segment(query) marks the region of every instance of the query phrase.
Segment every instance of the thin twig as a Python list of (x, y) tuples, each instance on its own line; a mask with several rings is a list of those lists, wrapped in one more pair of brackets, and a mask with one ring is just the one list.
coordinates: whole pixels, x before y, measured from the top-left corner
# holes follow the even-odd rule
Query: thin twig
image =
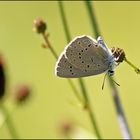
[[(100, 135), (99, 129), (97, 125), (97, 121), (95, 120), (95, 116), (91, 106), (90, 103), (88, 95), (84, 82), (82, 78), (78, 78), (79, 83), (83, 96), (85, 101), (85, 105), (84, 105), (87, 109), (90, 119), (92, 123), (93, 128), (98, 138), (101, 138), (101, 133)], [(71, 39), (71, 38), (69, 30), (67, 23), (67, 22), (64, 10), (63, 4), (60, 0), (59, 2), (59, 7), (60, 11), (63, 24), (65, 33), (66, 35), (67, 41), (68, 43)]]
[[(121, 103), (119, 96), (118, 91), (116, 86), (109, 76), (108, 75), (109, 82), (112, 90), (112, 94), (115, 107), (117, 114), (118, 120), (121, 130), (123, 137), (127, 139), (131, 139), (132, 138), (132, 134), (131, 133), (126, 119)], [(90, 19), (92, 24), (93, 30), (95, 34), (96, 39), (99, 35), (101, 35), (99, 31), (99, 27), (97, 23), (97, 21), (95, 15), (94, 8), (92, 6), (93, 2), (92, 5), (90, 1), (85, 1), (86, 6), (89, 16)]]
[(58, 59), (58, 55), (57, 55), (55, 50), (54, 49), (51, 45), (48, 39), (48, 37), (46, 33), (42, 33), (44, 39), (46, 43), (46, 44), (55, 58), (57, 60)]

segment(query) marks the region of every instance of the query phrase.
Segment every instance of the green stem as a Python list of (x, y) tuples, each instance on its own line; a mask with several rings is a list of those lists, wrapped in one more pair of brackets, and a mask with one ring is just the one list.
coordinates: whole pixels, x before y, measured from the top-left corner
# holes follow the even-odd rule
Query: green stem
[(70, 42), (71, 38), (70, 33), (69, 31), (67, 22), (65, 14), (63, 5), (62, 1), (60, 1), (58, 2), (61, 16), (62, 22), (64, 26), (65, 35), (66, 35), (67, 42)]
[[(58, 56), (56, 52), (53, 47), (52, 47), (50, 42), (49, 42), (47, 34), (44, 33), (42, 34), (44, 39), (46, 43), (46, 44), (55, 58), (57, 61), (58, 57)], [(71, 79), (67, 79), (68, 82), (74, 92), (74, 93), (76, 97), (80, 103), (83, 103), (83, 101), (81, 97), (76, 88)]]
[(73, 90), (75, 94), (75, 95), (81, 104), (85, 103), (84, 102), (80, 95), (75, 87), (73, 83), (69, 78), (68, 80), (67, 78), (68, 82)]
[(130, 65), (132, 67), (133, 67), (137, 74), (140, 74), (140, 69), (138, 68), (133, 64), (129, 61), (127, 61), (129, 60), (125, 57), (124, 61)]
[(18, 134), (17, 133), (14, 125), (9, 113), (7, 109), (3, 103), (4, 102), (0, 103), (0, 107), (3, 113), (5, 118), (5, 122), (7, 125), (7, 127), (11, 136), (13, 139), (18, 138)]
[(58, 54), (57, 56), (56, 52), (51, 45), (48, 39), (48, 36), (44, 33), (42, 33), (44, 39), (46, 43), (46, 44), (55, 58), (57, 61), (58, 58)]
[[(90, 119), (92, 123), (93, 128), (98, 138), (101, 138), (101, 136), (99, 132), (99, 130), (97, 126), (97, 123), (93, 114), (94, 114), (94, 113), (90, 104), (90, 103), (87, 91), (85, 87), (85, 86), (84, 82), (82, 78), (79, 78), (78, 80), (80, 87), (81, 88), (85, 103), (84, 107), (87, 107), (87, 109)], [(66, 35), (67, 41), (68, 43), (71, 39), (70, 33), (69, 30), (67, 23), (66, 17), (65, 14), (63, 5), (62, 1), (59, 1), (59, 7), (61, 15), (62, 21), (64, 28), (65, 33)]]
[(94, 34), (95, 32), (95, 38), (97, 38), (100, 34), (99, 28), (98, 25), (95, 14), (94, 9), (94, 7), (93, 9), (90, 1), (85, 1), (85, 2), (87, 9), (88, 13), (91, 23), (93, 31)]
[(90, 103), (87, 91), (86, 90), (84, 84), (84, 80), (83, 82), (82, 78), (79, 78), (79, 82), (81, 86), (81, 88), (85, 101), (86, 105), (85, 103), (85, 108), (87, 108), (89, 115), (90, 118), (93, 125), (94, 130), (98, 138), (101, 139), (101, 135), (97, 124), (96, 120), (94, 116), (94, 113), (90, 104)]
[[(108, 76), (110, 85), (112, 89), (112, 95), (115, 107), (117, 114), (118, 120), (121, 130), (122, 134), (124, 138), (131, 139), (132, 137), (132, 135), (129, 129), (129, 127), (124, 113), (121, 103), (118, 92), (117, 88), (113, 81), (114, 80), (110, 80), (112, 79)], [(92, 24), (93, 30), (93, 32), (95, 32), (96, 39), (99, 35), (101, 35), (99, 31), (99, 29), (95, 15), (94, 8), (93, 9), (90, 1), (85, 1), (86, 6), (89, 16), (90, 19)], [(127, 62), (130, 64), (128, 61)], [(131, 65), (132, 67), (132, 64)]]

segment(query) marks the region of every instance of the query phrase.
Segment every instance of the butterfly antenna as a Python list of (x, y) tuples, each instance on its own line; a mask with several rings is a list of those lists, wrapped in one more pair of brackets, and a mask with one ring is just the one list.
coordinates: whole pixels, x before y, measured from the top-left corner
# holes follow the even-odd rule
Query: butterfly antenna
[[(104, 77), (102, 87), (102, 91), (104, 88), (105, 80), (108, 73), (106, 73)], [(116, 85), (120, 86), (120, 84), (119, 84), (114, 80), (110, 77), (111, 79)]]
[(130, 66), (134, 68), (135, 72), (138, 74), (140, 74), (140, 69), (138, 68), (133, 64), (129, 61), (128, 60), (125, 56), (124, 61), (130, 65)]
[(107, 72), (104, 77), (102, 87), (102, 91), (104, 88), (105, 81), (107, 74)]
[(114, 80), (111, 78), (111, 79), (116, 85), (120, 86), (120, 84), (119, 84)]

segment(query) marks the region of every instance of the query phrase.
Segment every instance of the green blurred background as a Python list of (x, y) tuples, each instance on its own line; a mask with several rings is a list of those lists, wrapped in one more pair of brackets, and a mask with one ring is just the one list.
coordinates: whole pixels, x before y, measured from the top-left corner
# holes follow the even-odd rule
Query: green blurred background
[[(20, 83), (28, 83), (32, 88), (32, 98), (24, 105), (15, 109), (13, 106), (14, 102), (9, 96), (5, 102), (6, 106), (11, 110), (11, 116), (15, 124), (15, 126), (20, 138), (60, 138), (62, 137), (59, 130), (58, 130), (63, 120), (75, 122), (78, 125), (83, 127), (92, 134), (92, 126), (88, 116), (77, 104), (78, 104), (77, 100), (66, 79), (56, 77), (54, 73), (54, 69), (56, 61), (52, 55), (49, 49), (45, 49), (41, 48), (41, 45), (44, 41), (42, 37), (34, 32), (33, 31), (33, 22), (35, 18), (40, 17), (44, 19), (47, 23), (50, 35), (49, 40), (59, 55), (62, 52), (67, 43), (65, 34), (57, 1), (49, 2), (51, 1), (37, 2), (4, 2), (0, 2), (0, 52), (5, 58), (7, 77), (7, 94), (11, 94), (16, 85)], [(114, 47), (112, 46), (123, 48), (128, 59), (140, 67), (140, 26), (140, 2), (122, 2), (118, 1), (110, 2), (97, 1), (92, 3), (94, 6), (98, 24), (103, 37), (109, 48)], [(104, 74), (93, 76), (84, 78), (91, 101), (95, 115), (98, 124), (103, 138), (122, 138), (111, 94), (111, 90), (107, 81), (103, 92), (101, 87)], [(139, 113), (140, 105), (140, 78), (129, 65), (124, 62), (116, 70), (116, 81), (121, 85), (118, 89), (123, 108), (131, 130), (134, 138), (140, 138), (140, 111)], [(64, 6), (69, 28), (72, 38), (76, 36), (85, 34), (94, 37), (91, 25), (86, 7), (83, 1), (72, 2), (65, 1)], [(10, 138), (6, 124), (0, 130), (0, 138)], [(73, 79), (74, 83), (78, 86), (77, 79)]]

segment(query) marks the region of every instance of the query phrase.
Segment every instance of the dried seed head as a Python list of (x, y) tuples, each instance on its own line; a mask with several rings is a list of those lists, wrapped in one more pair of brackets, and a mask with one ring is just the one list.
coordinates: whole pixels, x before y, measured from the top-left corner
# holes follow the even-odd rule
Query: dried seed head
[(40, 18), (38, 18), (34, 20), (34, 30), (38, 33), (45, 33), (47, 26), (45, 22)]
[(20, 103), (21, 103), (27, 100), (28, 99), (31, 92), (31, 91), (28, 85), (22, 84), (20, 85), (18, 85), (16, 90), (15, 93), (15, 97), (17, 102)]
[(113, 55), (115, 59), (116, 57), (116, 62), (119, 62), (117, 63), (122, 62), (123, 62), (123, 61), (125, 58), (125, 53), (123, 49), (119, 48), (114, 48), (114, 46), (111, 50), (111, 51)]
[(113, 47), (112, 49), (111, 47), (111, 52), (114, 53), (115, 49), (115, 47)]
[(0, 54), (0, 99), (4, 96), (5, 92), (5, 80), (6, 82), (5, 76), (4, 65), (2, 56)]
[(122, 50), (120, 50), (119, 54), (120, 54), (117, 61), (115, 62), (123, 62), (123, 61), (125, 58), (125, 52)]

